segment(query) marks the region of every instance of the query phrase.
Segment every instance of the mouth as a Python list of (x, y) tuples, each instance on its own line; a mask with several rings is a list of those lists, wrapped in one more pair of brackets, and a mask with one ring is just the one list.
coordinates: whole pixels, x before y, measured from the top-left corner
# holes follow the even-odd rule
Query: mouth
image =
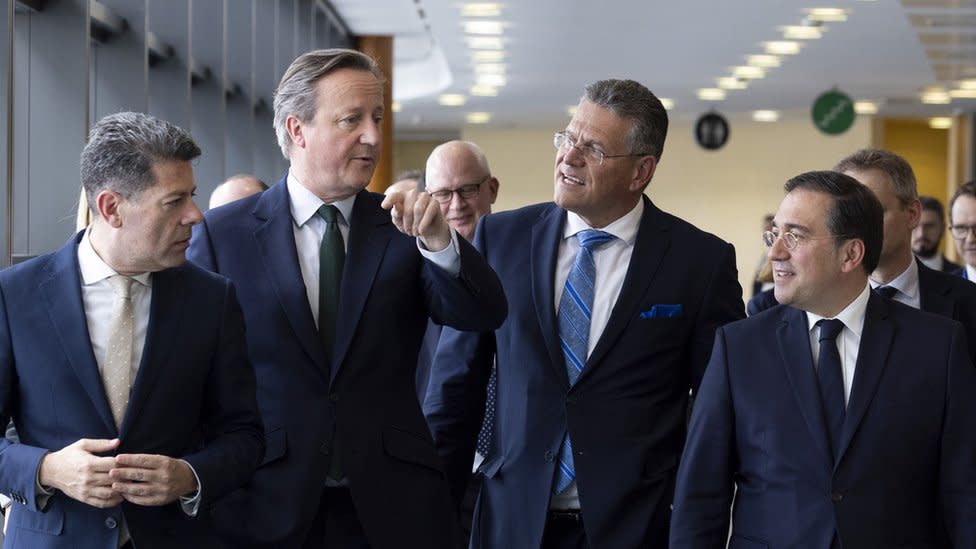
[(583, 186), (584, 182), (580, 179), (564, 172), (560, 172), (560, 178), (561, 182), (567, 185), (579, 186)]
[(797, 274), (787, 267), (783, 266), (775, 266), (774, 264), (773, 271), (774, 280), (785, 280), (795, 276)]

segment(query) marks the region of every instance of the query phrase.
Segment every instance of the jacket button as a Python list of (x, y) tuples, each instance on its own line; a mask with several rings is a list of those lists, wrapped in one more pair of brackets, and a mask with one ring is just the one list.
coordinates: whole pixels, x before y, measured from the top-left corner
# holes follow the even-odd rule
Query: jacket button
[(545, 462), (550, 463), (554, 461), (554, 454), (552, 451), (548, 450), (544, 453)]
[(321, 447), (320, 449), (321, 453), (327, 456), (331, 453), (331, 449), (328, 443), (324, 443)]
[(832, 492), (831, 495), (831, 500), (835, 502), (839, 502), (843, 500), (843, 494), (839, 492)]
[(105, 526), (110, 529), (112, 529), (116, 528), (118, 524), (115, 518), (111, 517), (109, 517), (105, 519)]

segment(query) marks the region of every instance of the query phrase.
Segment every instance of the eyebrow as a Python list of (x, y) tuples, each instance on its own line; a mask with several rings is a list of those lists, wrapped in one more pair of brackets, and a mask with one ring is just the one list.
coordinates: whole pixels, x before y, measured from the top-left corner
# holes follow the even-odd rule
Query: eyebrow
[(811, 232), (809, 228), (805, 226), (797, 224), (790, 223), (786, 223), (781, 226), (774, 221), (772, 226), (775, 228), (784, 229), (790, 232), (794, 232), (798, 231), (809, 234)]

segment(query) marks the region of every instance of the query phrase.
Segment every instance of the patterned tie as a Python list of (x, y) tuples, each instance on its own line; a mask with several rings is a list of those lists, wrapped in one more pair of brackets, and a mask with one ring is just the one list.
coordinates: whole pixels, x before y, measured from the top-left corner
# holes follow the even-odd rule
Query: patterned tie
[(898, 290), (891, 286), (884, 285), (874, 288), (874, 291), (879, 295), (887, 299), (891, 299), (897, 294)]
[(493, 436), (495, 412), (497, 383), (497, 368), (493, 365), (487, 387), (485, 410), (481, 429), (478, 435), (476, 448), (478, 453), (485, 458), (489, 456), (493, 446)]
[(107, 343), (102, 375), (105, 389), (116, 425), (120, 430), (128, 402), (131, 385), (134, 316), (131, 295), (132, 278), (120, 275), (107, 278), (116, 295), (111, 324)]
[[(336, 321), (340, 291), (340, 286), (345, 254), (343, 239), (337, 223), (338, 211), (336, 207), (331, 205), (322, 205), (316, 213), (327, 223), (320, 247), (319, 314), (319, 333), (331, 368), (335, 341)], [(333, 435), (331, 457), (328, 474), (330, 478), (338, 481), (345, 477), (339, 455), (339, 438), (337, 433)]]
[[(566, 364), (570, 387), (574, 385), (583, 370), (587, 358), (592, 304), (594, 297), (595, 267), (593, 250), (613, 240), (614, 236), (605, 232), (587, 228), (576, 235), (580, 247), (570, 271), (560, 301), (558, 315), (560, 341)], [(575, 472), (572, 445), (567, 430), (558, 455), (558, 464), (556, 478), (553, 488), (554, 494), (560, 494), (566, 490), (575, 479)]]
[(835, 319), (822, 319), (816, 324), (820, 326), (819, 345), (818, 379), (825, 417), (831, 441), (831, 446), (836, 460), (839, 448), (840, 438), (845, 415), (845, 404), (843, 374), (841, 362), (836, 339), (844, 327), (842, 321)]

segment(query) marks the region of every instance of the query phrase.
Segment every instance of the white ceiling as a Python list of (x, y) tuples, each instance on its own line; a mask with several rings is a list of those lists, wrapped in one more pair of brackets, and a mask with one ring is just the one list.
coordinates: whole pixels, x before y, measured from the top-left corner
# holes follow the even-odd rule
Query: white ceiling
[[(492, 127), (557, 127), (566, 123), (567, 107), (576, 103), (585, 84), (602, 78), (631, 78), (646, 84), (656, 95), (674, 100), (671, 118), (692, 119), (712, 108), (728, 115), (767, 108), (805, 117), (818, 94), (835, 87), (857, 100), (880, 101), (880, 115), (945, 116), (959, 109), (974, 110), (976, 100), (954, 100), (950, 105), (922, 105), (918, 95), (924, 87), (940, 84), (951, 87), (959, 78), (976, 76), (976, 0), (835, 0), (820, 2), (801, 0), (606, 0), (602, 2), (575, 0), (508, 0), (502, 3), (501, 16), (488, 19), (505, 22), (506, 84), (495, 97), (468, 97), (464, 107), (439, 106), (436, 90), (467, 95), (475, 77), (458, 0), (332, 0), (336, 9), (355, 34), (393, 35), (396, 61), (394, 71), (395, 99), (401, 99), (402, 111), (394, 115), (398, 135), (457, 130), (465, 125), (464, 114), (473, 111), (490, 112)], [(808, 8), (840, 7), (849, 11), (847, 21), (828, 23), (822, 39), (807, 41), (797, 55), (783, 57), (781, 67), (770, 69), (764, 79), (752, 81), (746, 90), (729, 91), (725, 101), (708, 102), (697, 99), (696, 89), (715, 86), (715, 78), (729, 75), (731, 66), (744, 64), (746, 55), (763, 53), (762, 42), (782, 39), (781, 26), (802, 24)], [(425, 76), (429, 95), (406, 100), (402, 81), (410, 71)], [(433, 60), (432, 68), (418, 70), (419, 64)], [(438, 70), (438, 55), (447, 63)]]

